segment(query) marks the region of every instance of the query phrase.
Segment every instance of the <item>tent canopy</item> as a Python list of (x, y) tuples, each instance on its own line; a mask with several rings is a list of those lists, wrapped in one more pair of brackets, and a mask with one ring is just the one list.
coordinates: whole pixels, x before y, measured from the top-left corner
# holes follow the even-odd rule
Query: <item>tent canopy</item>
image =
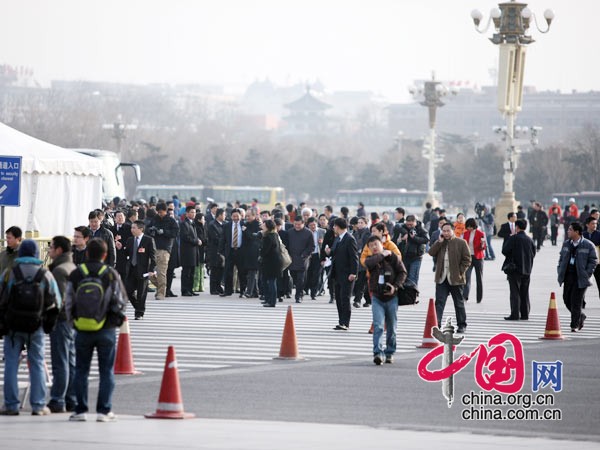
[(50, 144), (27, 135), (0, 123), (0, 155), (22, 156), (22, 169), (20, 203), (20, 207), (7, 207), (5, 212), (6, 218), (5, 226), (17, 225), (25, 231), (37, 231), (43, 236), (62, 235), (71, 236), (74, 227), (88, 224), (87, 217), (90, 210), (101, 207), (102, 197), (102, 163), (98, 159)]

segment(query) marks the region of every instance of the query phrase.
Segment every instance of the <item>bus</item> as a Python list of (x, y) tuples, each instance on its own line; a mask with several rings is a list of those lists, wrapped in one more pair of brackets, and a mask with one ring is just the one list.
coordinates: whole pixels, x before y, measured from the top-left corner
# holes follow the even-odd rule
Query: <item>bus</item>
[(584, 205), (595, 205), (597, 208), (600, 204), (600, 191), (582, 191), (584, 192), (568, 193), (553, 193), (551, 198), (557, 198), (560, 206), (563, 207), (569, 204), (569, 198), (574, 198), (576, 203), (580, 210), (582, 210)]
[(213, 186), (195, 185), (139, 185), (137, 189), (136, 198), (148, 200), (152, 197), (156, 197), (157, 199), (170, 200), (174, 194), (183, 202), (188, 201), (191, 197), (195, 197), (199, 202), (208, 202), (213, 201), (220, 205), (233, 204), (237, 201), (250, 205), (255, 198), (258, 202), (259, 209), (272, 209), (278, 202), (285, 206), (285, 191), (283, 187), (253, 186), (239, 186), (217, 185)]
[(113, 200), (113, 198), (118, 197), (122, 199), (126, 197), (126, 191), (122, 167), (131, 167), (134, 171), (136, 181), (139, 182), (141, 178), (140, 166), (135, 163), (127, 163), (121, 162), (118, 154), (111, 151), (96, 149), (87, 149), (75, 148), (70, 150), (99, 159), (102, 163), (103, 167), (103, 198), (107, 203)]
[[(345, 206), (355, 211), (359, 202), (363, 203), (367, 212), (376, 212), (381, 213), (384, 211), (392, 212), (397, 207), (401, 207), (405, 209), (407, 214), (414, 214), (421, 217), (425, 209), (425, 204), (428, 194), (426, 191), (398, 189), (364, 188), (366, 189), (344, 190), (339, 190), (336, 194), (336, 203), (337, 207)], [(441, 193), (436, 192), (435, 197), (441, 202)]]

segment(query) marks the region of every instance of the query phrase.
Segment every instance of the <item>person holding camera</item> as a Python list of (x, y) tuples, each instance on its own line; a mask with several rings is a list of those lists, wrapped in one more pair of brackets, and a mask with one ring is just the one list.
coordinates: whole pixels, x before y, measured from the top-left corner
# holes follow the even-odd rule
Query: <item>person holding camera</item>
[(423, 227), (421, 222), (417, 220), (414, 215), (408, 215), (404, 223), (400, 229), (400, 237), (397, 243), (402, 256), (402, 260), (408, 273), (408, 278), (418, 287), (420, 269), (423, 256), (427, 245), (429, 241), (429, 237), (428, 233)]
[(175, 219), (168, 214), (166, 202), (159, 202), (156, 207), (157, 214), (152, 219), (148, 228), (148, 234), (153, 237), (156, 245), (156, 269), (157, 275), (150, 280), (156, 287), (156, 300), (164, 300), (167, 293), (167, 272), (171, 253), (173, 248), (174, 242), (178, 235), (179, 231), (179, 226)]
[[(393, 362), (393, 356), (396, 350), (396, 335), (398, 300), (398, 290), (401, 289), (407, 277), (407, 270), (399, 257), (389, 250), (383, 248), (383, 244), (379, 236), (372, 236), (367, 240), (367, 245), (372, 254), (365, 259), (365, 265), (370, 274), (369, 281), (369, 291), (371, 295), (372, 303), (373, 329), (373, 344), (374, 364), (380, 365), (384, 362), (389, 364)], [(383, 342), (384, 322), (386, 330), (386, 344), (384, 349)]]

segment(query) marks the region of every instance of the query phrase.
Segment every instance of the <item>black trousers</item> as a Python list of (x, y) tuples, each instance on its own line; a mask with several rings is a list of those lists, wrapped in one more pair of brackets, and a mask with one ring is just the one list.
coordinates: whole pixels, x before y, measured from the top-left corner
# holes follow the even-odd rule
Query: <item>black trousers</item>
[(306, 274), (306, 270), (290, 270), (290, 275), (291, 275), (296, 291), (295, 296), (295, 300), (302, 299), (304, 291), (304, 287)]
[(577, 329), (581, 322), (583, 301), (587, 287), (583, 288), (578, 288), (578, 279), (576, 273), (567, 271), (564, 281), (563, 300), (567, 308), (571, 314), (571, 323), (570, 325), (572, 329)]
[(224, 271), (223, 267), (211, 266), (210, 276), (209, 281), (210, 279), (210, 295), (217, 295), (223, 293), (222, 280)]
[(308, 291), (311, 297), (316, 297), (319, 291), (320, 283), (321, 271), (322, 269), (318, 253), (313, 253), (311, 256), (306, 276), (305, 291)]
[(148, 285), (148, 279), (137, 275), (135, 270), (131, 268), (125, 282), (128, 299), (134, 308), (136, 316), (143, 316), (145, 312), (145, 307)]
[(370, 295), (368, 289), (367, 276), (366, 271), (359, 271), (355, 282), (354, 289), (354, 302), (360, 303), (364, 295), (366, 305), (367, 304), (371, 304), (371, 300)]
[(510, 317), (514, 319), (528, 319), (530, 308), (529, 293), (530, 275), (524, 275), (516, 273), (512, 273), (506, 276), (509, 282), (510, 294), (510, 308), (511, 310)]
[(554, 226), (551, 226), (551, 241), (552, 245), (557, 245), (558, 227), (558, 225)]
[(286, 296), (291, 294), (290, 285), (290, 274), (288, 269), (285, 269), (282, 273), (280, 277), (278, 277), (276, 282), (277, 292), (277, 297), (282, 298)]
[(235, 266), (237, 269), (239, 284), (241, 293), (245, 292), (247, 280), (247, 273), (243, 266), (243, 258), (241, 249), (236, 250), (232, 249), (226, 260), (225, 269), (225, 294), (230, 296), (233, 292), (233, 271)]
[(335, 279), (335, 295), (337, 310), (338, 311), (339, 325), (349, 326), (351, 315), (351, 309), (350, 300), (354, 285), (354, 281), (351, 282), (346, 279), (339, 280)]
[(483, 291), (483, 260), (477, 259), (472, 255), (471, 258), (471, 264), (467, 270), (466, 275), (466, 283), (463, 290), (463, 296), (465, 300), (468, 300), (470, 291), (471, 283), (471, 275), (474, 268), (476, 273), (477, 289), (477, 303), (480, 303), (482, 301)]
[(193, 288), (194, 274), (195, 270), (195, 266), (183, 266), (181, 274), (181, 290), (182, 294), (185, 293), (192, 293)]
[(533, 239), (535, 242), (537, 249), (538, 251), (542, 245), (543, 247), (543, 242), (545, 238), (546, 234), (546, 227), (533, 227), (532, 230)]

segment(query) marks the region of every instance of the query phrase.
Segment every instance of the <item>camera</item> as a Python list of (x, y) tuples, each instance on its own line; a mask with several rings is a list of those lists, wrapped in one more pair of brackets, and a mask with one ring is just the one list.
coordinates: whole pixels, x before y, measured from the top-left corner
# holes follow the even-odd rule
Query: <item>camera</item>
[(146, 230), (149, 235), (154, 236), (157, 234), (158, 230), (156, 226), (151, 226), (146, 229), (148, 230)]
[(477, 202), (476, 203), (474, 207), (474, 210), (477, 217), (482, 218), (485, 212), (485, 205), (481, 203)]

